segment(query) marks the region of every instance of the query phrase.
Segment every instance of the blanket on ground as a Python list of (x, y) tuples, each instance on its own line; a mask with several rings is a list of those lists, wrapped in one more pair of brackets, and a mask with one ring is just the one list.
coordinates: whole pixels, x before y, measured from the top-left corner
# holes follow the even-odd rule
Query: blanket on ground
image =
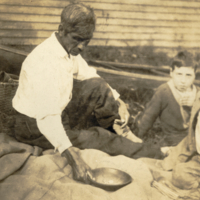
[(139, 160), (145, 162), (152, 174), (154, 181), (152, 182), (152, 186), (158, 189), (163, 195), (167, 196), (171, 199), (178, 200), (184, 199), (185, 200), (199, 200), (200, 198), (200, 188), (188, 190), (183, 190), (176, 187), (172, 184), (172, 171), (167, 171), (163, 169), (163, 160), (159, 160), (148, 158), (140, 158)]
[(81, 153), (84, 160), (88, 163), (91, 168), (106, 167), (111, 167), (125, 171), (131, 175), (133, 179), (132, 183), (114, 192), (108, 192), (98, 188), (73, 180), (71, 168), (68, 164), (66, 159), (60, 156), (59, 153), (55, 153), (53, 150), (49, 150), (42, 152), (40, 148), (31, 146), (18, 142), (14, 139), (3, 133), (0, 133), (0, 200), (55, 200), (57, 199), (62, 200), (66, 199), (75, 200), (83, 199), (82, 200), (130, 200), (153, 200), (157, 199), (166, 200), (170, 199), (164, 196), (163, 196), (154, 188), (150, 185), (153, 179), (151, 174), (148, 168), (142, 161), (136, 160), (123, 156), (117, 156), (113, 157), (107, 154), (97, 150), (82, 150)]

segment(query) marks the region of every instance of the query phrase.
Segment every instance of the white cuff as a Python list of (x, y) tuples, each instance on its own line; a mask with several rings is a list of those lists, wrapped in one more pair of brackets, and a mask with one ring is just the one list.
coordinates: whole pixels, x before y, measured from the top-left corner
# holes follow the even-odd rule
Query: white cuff
[(61, 117), (60, 115), (51, 115), (53, 116), (48, 116), (42, 119), (37, 119), (36, 118), (38, 127), (41, 132), (49, 141), (55, 148), (56, 151), (57, 149), (61, 153), (72, 145), (66, 133), (62, 124)]
[(110, 88), (112, 92), (114, 99), (116, 100), (120, 97), (119, 93), (108, 84), (108, 85)]

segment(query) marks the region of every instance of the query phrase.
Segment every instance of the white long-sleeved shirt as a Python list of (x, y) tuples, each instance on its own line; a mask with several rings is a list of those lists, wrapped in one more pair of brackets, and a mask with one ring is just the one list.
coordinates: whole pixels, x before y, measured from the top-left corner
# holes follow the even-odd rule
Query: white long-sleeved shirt
[[(80, 80), (83, 80), (99, 76), (94, 68), (90, 67), (80, 55), (76, 56), (69, 55), (64, 49), (57, 39), (54, 32), (51, 36), (33, 50), (27, 57), (23, 63), (20, 74), (19, 85), (15, 96), (13, 99), (13, 107), (19, 112), (33, 118), (37, 119), (37, 123), (40, 130), (53, 145), (57, 149), (61, 152), (71, 146), (71, 144), (65, 132), (61, 122), (61, 117), (62, 112), (72, 98), (73, 78)], [(119, 94), (111, 88), (115, 99), (119, 98)], [(52, 116), (56, 117), (54, 123), (50, 123), (52, 121)], [(49, 126), (52, 128), (48, 128), (43, 126)], [(56, 136), (57, 140), (52, 139)], [(48, 119), (50, 115), (51, 119)]]

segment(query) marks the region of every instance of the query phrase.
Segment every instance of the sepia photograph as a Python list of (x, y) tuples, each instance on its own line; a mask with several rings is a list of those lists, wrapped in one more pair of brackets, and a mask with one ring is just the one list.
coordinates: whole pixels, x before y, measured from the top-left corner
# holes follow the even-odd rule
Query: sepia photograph
[(200, 0), (0, 0), (0, 200), (182, 200), (200, 200)]

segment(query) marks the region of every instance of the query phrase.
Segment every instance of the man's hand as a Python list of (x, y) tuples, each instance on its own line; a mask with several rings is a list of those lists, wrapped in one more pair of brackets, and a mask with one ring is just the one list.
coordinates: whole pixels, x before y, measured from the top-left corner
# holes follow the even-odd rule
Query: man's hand
[(121, 120), (117, 120), (115, 121), (120, 121), (122, 124), (121, 128), (122, 126), (122, 128), (126, 126), (128, 122), (130, 115), (128, 111), (125, 103), (119, 98), (117, 100), (119, 107), (118, 112), (120, 116)]
[(92, 177), (92, 173), (91, 169), (83, 160), (80, 155), (79, 149), (75, 147), (69, 147), (68, 149), (64, 151), (61, 155), (67, 158), (68, 161), (72, 168), (73, 174), (73, 178), (76, 180), (81, 181), (85, 183), (89, 183), (88, 176)]

